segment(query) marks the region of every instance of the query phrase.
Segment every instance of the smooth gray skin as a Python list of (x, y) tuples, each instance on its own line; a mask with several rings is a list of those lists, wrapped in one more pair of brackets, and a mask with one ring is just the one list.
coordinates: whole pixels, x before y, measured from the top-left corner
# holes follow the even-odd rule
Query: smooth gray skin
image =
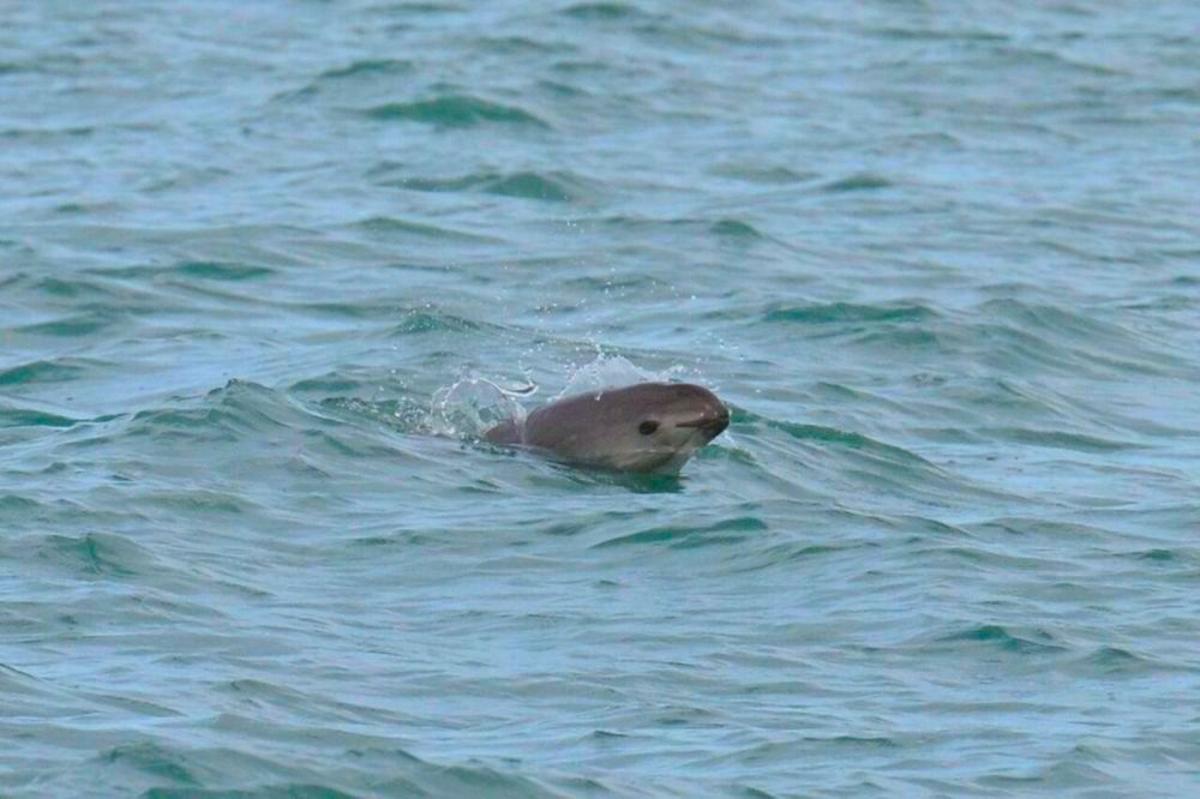
[(729, 425), (729, 410), (711, 391), (697, 385), (680, 383), (644, 383), (625, 387), (575, 395), (533, 410), (523, 422), (509, 419), (485, 432), (485, 439), (494, 443), (535, 448), (561, 460), (588, 466), (628, 471), (667, 473), (677, 472), (694, 452), (720, 434)]

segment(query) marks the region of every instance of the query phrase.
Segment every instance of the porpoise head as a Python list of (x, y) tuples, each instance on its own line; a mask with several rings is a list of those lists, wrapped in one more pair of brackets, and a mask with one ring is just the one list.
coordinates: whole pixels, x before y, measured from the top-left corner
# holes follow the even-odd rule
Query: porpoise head
[(710, 390), (694, 384), (655, 382), (576, 395), (549, 404), (530, 413), (526, 419), (518, 443), (545, 450), (561, 459), (591, 466), (638, 472), (677, 472), (694, 452), (725, 430), (729, 423), (729, 410)]

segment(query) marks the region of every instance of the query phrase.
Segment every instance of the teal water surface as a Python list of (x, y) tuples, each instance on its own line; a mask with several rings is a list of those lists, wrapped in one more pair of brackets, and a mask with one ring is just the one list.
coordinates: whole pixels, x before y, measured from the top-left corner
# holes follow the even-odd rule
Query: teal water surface
[[(0, 795), (7, 797), (785, 797), (910, 796), (1195, 797), (1200, 789), (1200, 12), (1194, 2), (684, 2), (420, 3), (371, 0), (0, 2)], [(532, 405), (582, 379), (676, 378), (710, 385), (733, 407), (733, 426), (672, 480), (592, 473), (472, 442), (474, 388), (537, 386)]]

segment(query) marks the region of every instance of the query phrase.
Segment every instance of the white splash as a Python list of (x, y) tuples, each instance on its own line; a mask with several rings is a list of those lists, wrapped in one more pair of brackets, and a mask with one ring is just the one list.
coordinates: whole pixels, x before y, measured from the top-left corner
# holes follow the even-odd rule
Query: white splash
[(477, 438), (494, 425), (511, 418), (523, 419), (526, 412), (516, 397), (529, 396), (537, 391), (537, 385), (530, 383), (523, 387), (505, 388), (493, 381), (476, 375), (471, 375), (457, 381), (450, 386), (440, 389), (434, 394), (427, 423), (429, 429), (433, 434), (462, 438)]

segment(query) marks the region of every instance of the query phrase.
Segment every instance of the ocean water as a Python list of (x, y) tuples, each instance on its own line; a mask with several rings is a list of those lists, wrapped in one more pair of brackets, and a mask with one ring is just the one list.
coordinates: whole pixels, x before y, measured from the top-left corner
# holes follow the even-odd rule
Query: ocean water
[[(353, 0), (0, 2), (0, 796), (192, 797), (1190, 797), (1200, 794), (1200, 13), (1194, 2), (688, 2), (669, 0), (456, 3)], [(683, 379), (713, 387), (733, 408), (733, 426), (672, 480), (588, 472), (475, 442), (488, 384), (529, 392), (528, 407), (584, 382)]]

